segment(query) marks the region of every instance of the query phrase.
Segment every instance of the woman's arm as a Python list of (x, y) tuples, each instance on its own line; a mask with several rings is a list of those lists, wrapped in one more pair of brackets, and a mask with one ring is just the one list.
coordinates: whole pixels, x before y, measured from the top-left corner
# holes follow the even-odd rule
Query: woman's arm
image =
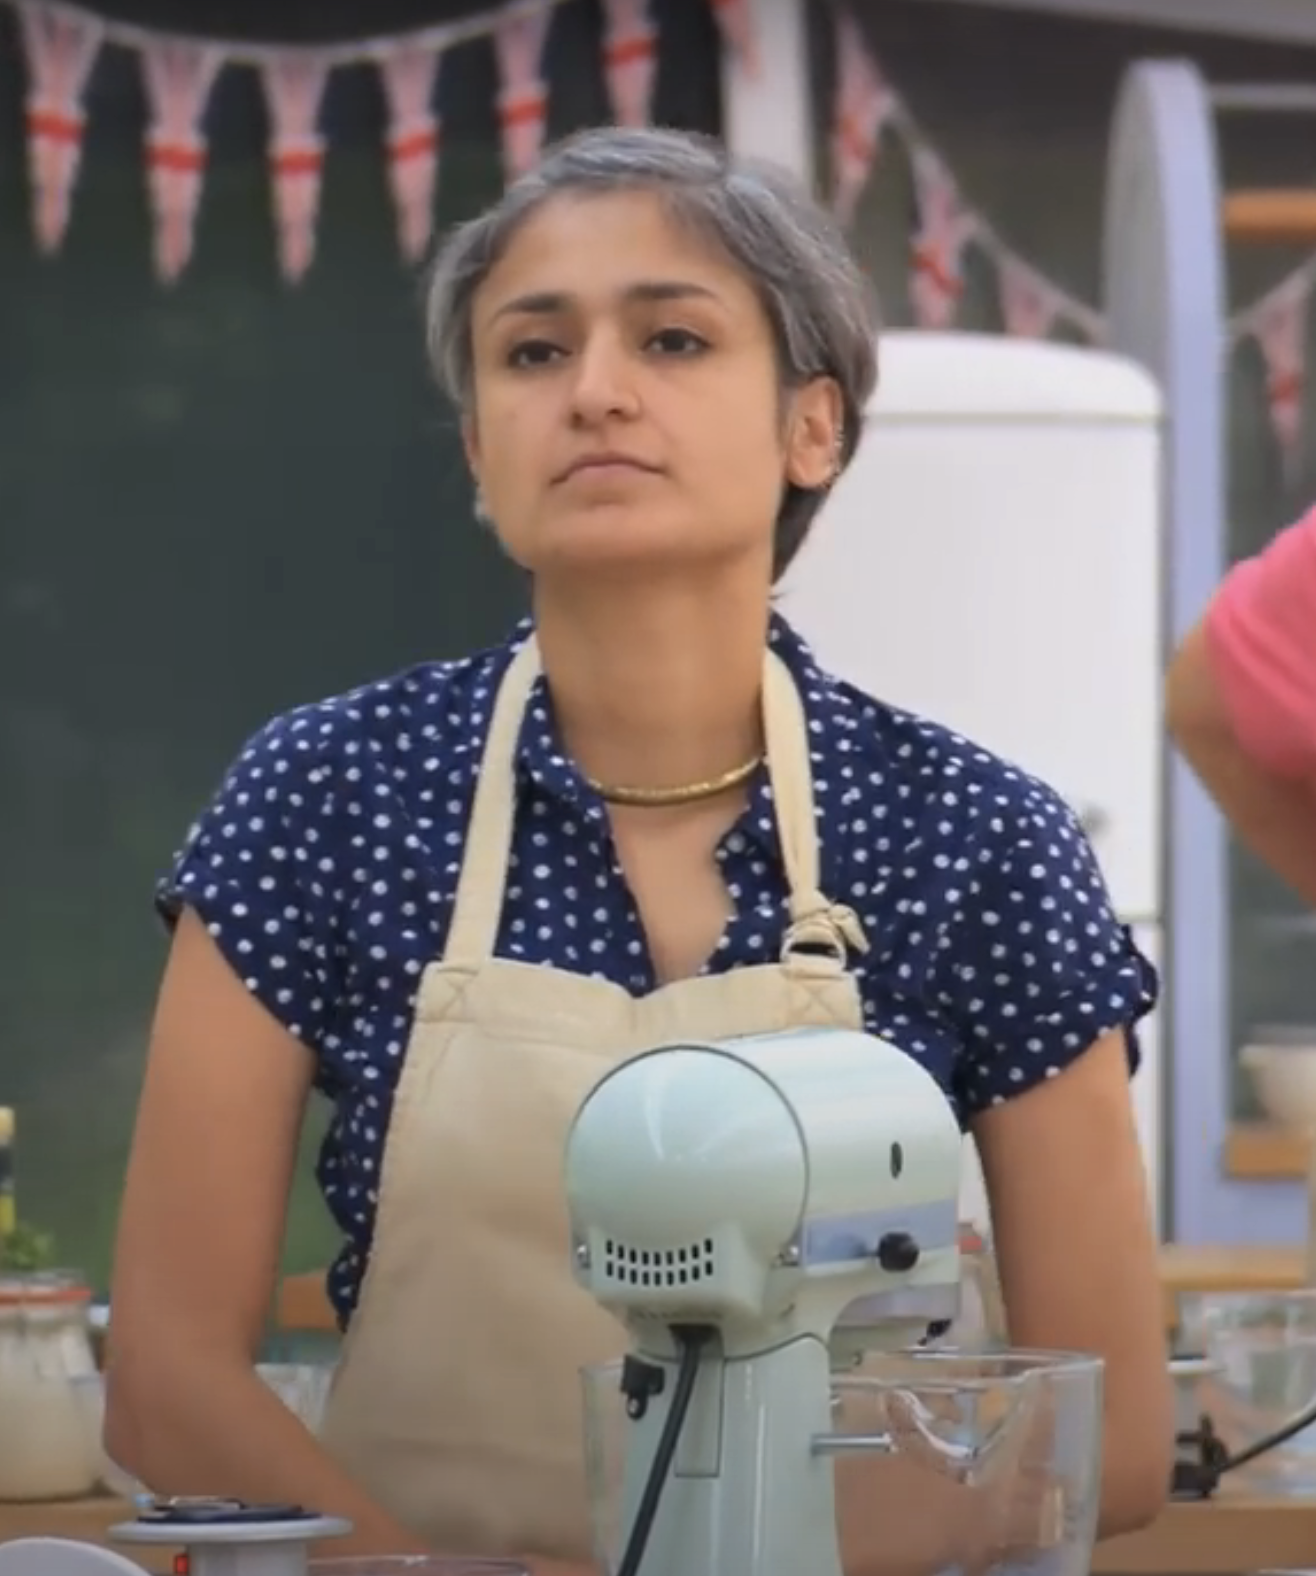
[(981, 1157), (1012, 1345), (1098, 1354), (1105, 1362), (1103, 1477), (1099, 1536), (1107, 1537), (1144, 1527), (1157, 1516), (1168, 1495), (1173, 1457), (1174, 1413), (1164, 1334), (1157, 1246), (1146, 1195), (1144, 1167), (1131, 1106), (1124, 1032), (1106, 1033), (1066, 1068), (1017, 1097), (982, 1110), (972, 1128)]
[(1018, 772), (1001, 786), (953, 929), (948, 934), (938, 981), (941, 1006), (960, 1025), (965, 1045), (957, 1080), (983, 1169), (1011, 1342), (1015, 1345), (1084, 1352), (1104, 1359), (1104, 1475), (1099, 1527), (1103, 1537), (1137, 1528), (1153, 1520), (1169, 1493), (1174, 1445), (1173, 1396), (1160, 1300), (1158, 1254), (1129, 1086), (1138, 1059), (1135, 1026), (1157, 1003), (1157, 976), (1118, 921), (1094, 854), (1072, 810), (1047, 786)]
[[(1166, 721), (1178, 749), (1246, 847), (1307, 901), (1316, 905), (1316, 766), (1308, 776), (1275, 769), (1265, 756), (1253, 753), (1239, 727), (1237, 716), (1219, 682), (1206, 627), (1199, 624), (1182, 643), (1170, 667), (1166, 689)], [(1311, 643), (1316, 657), (1316, 623)], [(1316, 743), (1316, 719), (1310, 725)]]
[[(424, 1547), (357, 1486), (257, 1375), (255, 1365), (273, 1296), (290, 1182), (309, 1089), (338, 1022), (345, 986), (341, 917), (344, 900), (312, 854), (340, 814), (344, 719), (311, 708), (276, 719), (248, 741), (194, 828), (157, 902), (176, 929), (156, 1012), (121, 1216), (112, 1294), (105, 1442), (110, 1454), (160, 1493), (225, 1494), (256, 1501), (291, 1501), (351, 1520), (355, 1532), (325, 1545), (327, 1555), (421, 1552)], [(564, 1567), (531, 1565), (536, 1576), (583, 1576)]]
[(111, 1457), (159, 1493), (231, 1495), (255, 1501), (291, 1501), (351, 1519), (358, 1530), (350, 1540), (335, 1540), (333, 1553), (419, 1551), (420, 1546), (362, 1493), (254, 1371), (276, 1280), (289, 1185), (313, 1067), (313, 1056), (252, 996), (190, 908), (179, 919), (156, 1013), (121, 1214), (112, 1287), (105, 1444)]
[(1316, 903), (1316, 515), (1315, 511), (1277, 537), (1262, 554), (1235, 567), (1225, 579), (1200, 624), (1185, 638), (1169, 669), (1165, 693), (1167, 725), (1176, 745), (1244, 843), (1308, 901)]

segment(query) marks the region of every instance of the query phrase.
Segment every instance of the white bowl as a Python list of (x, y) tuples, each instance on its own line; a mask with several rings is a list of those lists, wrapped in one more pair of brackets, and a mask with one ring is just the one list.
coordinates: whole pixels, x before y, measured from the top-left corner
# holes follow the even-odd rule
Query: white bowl
[(1259, 1103), (1269, 1120), (1286, 1127), (1304, 1129), (1316, 1128), (1316, 1039), (1302, 1041), (1296, 1039), (1246, 1044), (1240, 1050), (1240, 1062), (1249, 1074)]

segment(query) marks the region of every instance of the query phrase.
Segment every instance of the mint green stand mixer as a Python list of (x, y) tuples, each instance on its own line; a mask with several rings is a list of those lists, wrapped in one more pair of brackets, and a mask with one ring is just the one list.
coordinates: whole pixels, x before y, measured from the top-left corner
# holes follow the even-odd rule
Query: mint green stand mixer
[[(842, 1405), (870, 1380), (848, 1378), (858, 1367), (907, 1371), (900, 1403), (932, 1476), (964, 1483), (1034, 1402), (1052, 1362), (1045, 1354), (925, 1355), (927, 1371), (908, 1355), (934, 1326), (955, 1319), (960, 1288), (957, 1211), (963, 1138), (947, 1098), (929, 1074), (897, 1046), (845, 1028), (658, 1047), (619, 1065), (586, 1097), (567, 1142), (566, 1177), (577, 1281), (626, 1325), (632, 1349), (622, 1364), (586, 1377), (586, 1429), (598, 1559), (608, 1576), (840, 1576), (853, 1570), (836, 1490), (839, 1475), (867, 1470), (906, 1447), (895, 1431), (842, 1429)], [(1051, 1428), (1033, 1454), (1038, 1526), (1024, 1537), (1032, 1556), (1044, 1548), (1050, 1570), (1085, 1570), (1094, 1532), (1100, 1452), (1100, 1362), (1077, 1359), (1086, 1387), (1070, 1396), (1066, 1438)], [(879, 1378), (870, 1400), (890, 1419), (892, 1396)], [(605, 1421), (608, 1382), (618, 1391), (613, 1418)]]

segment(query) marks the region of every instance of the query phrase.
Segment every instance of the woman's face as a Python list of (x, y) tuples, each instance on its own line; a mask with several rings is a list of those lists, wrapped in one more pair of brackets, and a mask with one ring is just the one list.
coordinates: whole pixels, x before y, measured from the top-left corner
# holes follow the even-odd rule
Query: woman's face
[(786, 481), (807, 489), (825, 485), (833, 473), (840, 415), (839, 390), (823, 378), (782, 400), (770, 326), (751, 285), (719, 251), (670, 221), (654, 195), (638, 192), (552, 199), (522, 226), (475, 296), (473, 315), (474, 408), (465, 430), (468, 454), (489, 514), (509, 554), (529, 571), (684, 567), (751, 558), (770, 568), (773, 526)]

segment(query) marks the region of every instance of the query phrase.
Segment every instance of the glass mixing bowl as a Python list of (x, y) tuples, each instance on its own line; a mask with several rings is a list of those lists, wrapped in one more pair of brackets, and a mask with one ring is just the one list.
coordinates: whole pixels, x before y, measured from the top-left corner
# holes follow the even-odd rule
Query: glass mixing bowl
[[(1090, 1357), (1010, 1350), (976, 1353), (927, 1347), (912, 1352), (871, 1355), (853, 1370), (832, 1376), (831, 1431), (801, 1447), (801, 1474), (820, 1456), (832, 1462), (836, 1524), (836, 1554), (848, 1576), (870, 1571), (1044, 1569), (1048, 1576), (1088, 1576), (1099, 1508), (1101, 1464), (1102, 1363)], [(584, 1375), (587, 1474), (597, 1559), (607, 1576), (616, 1573), (629, 1524), (625, 1467), (630, 1424), (620, 1386), (620, 1363), (588, 1369)]]

